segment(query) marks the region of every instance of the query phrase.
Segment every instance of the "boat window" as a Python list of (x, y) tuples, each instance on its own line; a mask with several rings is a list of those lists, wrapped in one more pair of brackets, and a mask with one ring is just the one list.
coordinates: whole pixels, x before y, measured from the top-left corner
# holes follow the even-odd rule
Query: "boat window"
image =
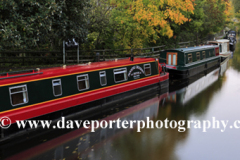
[(176, 65), (176, 54), (173, 54), (173, 65)]
[(211, 51), (209, 51), (209, 57), (211, 57)]
[(212, 56), (215, 56), (215, 52), (213, 50), (212, 52)]
[(77, 80), (78, 90), (80, 91), (84, 90), (89, 89), (89, 81), (88, 74), (83, 74), (85, 75), (81, 75), (77, 76)]
[(55, 79), (57, 80), (52, 80), (52, 82), (53, 92), (54, 96), (61, 96), (62, 94), (62, 88), (61, 83), (61, 79)]
[(25, 85), (20, 85), (22, 86), (17, 86), (9, 88), (10, 94), (10, 100), (12, 105), (15, 106), (28, 103), (28, 97), (27, 86)]
[(168, 54), (168, 64), (171, 65), (171, 54)]
[(127, 69), (125, 68), (118, 68), (120, 69), (115, 69), (113, 70), (114, 74), (114, 79), (116, 83), (124, 81), (128, 80), (127, 79)]
[(151, 75), (151, 65), (149, 64), (144, 64), (145, 77), (146, 76)]
[(99, 71), (100, 80), (100, 84), (103, 86), (107, 84), (106, 73), (106, 71), (101, 71), (100, 73)]
[(214, 52), (212, 51), (210, 51), (210, 55), (213, 56), (214, 56)]
[(188, 54), (188, 63), (191, 63), (192, 61), (192, 54)]
[(177, 54), (179, 54), (175, 52), (173, 53), (169, 52), (171, 53), (167, 53), (167, 64), (170, 65), (177, 65)]
[(200, 52), (197, 52), (196, 55), (197, 62), (198, 61), (200, 60)]
[(202, 54), (202, 59), (203, 59), (207, 58), (205, 56), (205, 51), (203, 51)]

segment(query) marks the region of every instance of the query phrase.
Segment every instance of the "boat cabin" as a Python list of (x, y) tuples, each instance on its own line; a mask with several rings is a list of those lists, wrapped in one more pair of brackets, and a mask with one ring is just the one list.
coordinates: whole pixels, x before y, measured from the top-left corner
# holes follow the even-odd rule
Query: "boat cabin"
[(219, 47), (219, 54), (222, 56), (228, 56), (230, 54), (230, 50), (229, 41), (228, 39), (218, 39), (220, 40), (210, 41), (207, 43), (213, 45), (218, 45)]
[(227, 35), (229, 36), (227, 37), (232, 37), (236, 38), (236, 31), (231, 30), (229, 31), (228, 31)]
[(218, 47), (214, 46), (206, 45), (205, 46), (201, 46), (185, 48), (180, 48), (176, 49), (166, 50), (161, 52), (160, 55), (159, 61), (168, 65), (177, 66), (183, 66), (195, 63), (199, 61), (205, 60), (209, 58), (218, 56), (219, 55), (219, 51)]
[(218, 46), (214, 45), (204, 45), (206, 46), (201, 46), (185, 48), (172, 49), (163, 51), (160, 53), (159, 62), (162, 63), (166, 63), (166, 68), (169, 73), (169, 77), (172, 79), (181, 79), (188, 78), (195, 75), (200, 73), (203, 72), (207, 73), (209, 71), (215, 68), (219, 67), (220, 63), (219, 49)]

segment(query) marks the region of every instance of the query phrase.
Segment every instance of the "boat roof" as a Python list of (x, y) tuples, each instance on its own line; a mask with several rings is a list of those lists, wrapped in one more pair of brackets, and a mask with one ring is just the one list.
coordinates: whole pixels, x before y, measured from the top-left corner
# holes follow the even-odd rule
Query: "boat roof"
[(136, 57), (135, 56), (134, 61), (130, 61), (130, 59), (129, 58), (123, 59), (117, 59), (109, 61), (97, 62), (83, 64), (73, 65), (58, 67), (36, 70), (32, 70), (32, 73), (18, 73), (13, 75), (9, 71), (8, 75), (0, 73), (0, 88), (1, 86), (17, 84), (46, 79), (54, 78), (58, 78), (64, 76), (72, 75), (76, 74), (80, 74), (88, 72), (102, 70), (114, 68), (122, 67), (130, 65), (134, 65), (143, 63), (156, 61), (156, 59), (155, 58), (145, 57)]
[(199, 46), (184, 48), (180, 48), (168, 50), (165, 51), (176, 51), (185, 52), (189, 52), (201, 50), (214, 48), (218, 47), (215, 45), (202, 45), (204, 46)]
[(212, 41), (208, 41), (208, 43), (228, 43), (230, 41), (227, 39), (220, 39), (218, 40)]
[(223, 43), (229, 42), (229, 40), (227, 39), (220, 39), (215, 41)]
[(236, 31), (231, 30), (229, 31), (227, 32), (229, 33), (236, 33)]

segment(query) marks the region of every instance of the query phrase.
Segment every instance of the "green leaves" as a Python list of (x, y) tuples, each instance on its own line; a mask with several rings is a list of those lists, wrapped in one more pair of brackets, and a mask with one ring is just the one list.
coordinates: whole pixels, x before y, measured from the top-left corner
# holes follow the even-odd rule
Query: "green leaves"
[(0, 38), (0, 49), (27, 49), (39, 47), (48, 45), (52, 47), (58, 47), (58, 41), (68, 38), (74, 37), (83, 41), (86, 37), (86, 33), (87, 17), (83, 17), (88, 0), (82, 0), (81, 1), (75, 0), (68, 1), (62, 0), (20, 0), (8, 0), (0, 3), (0, 32), (1, 30)]
[[(62, 40), (75, 37), (84, 49), (123, 48), (140, 48), (152, 45), (160, 45), (165, 44), (171, 41), (177, 41), (181, 38), (186, 41), (189, 36), (193, 41), (196, 36), (205, 36), (210, 33), (218, 32), (228, 23), (226, 19), (227, 15), (226, 10), (230, 3), (227, 3), (231, 0), (133, 0), (71, 0), (9, 0), (5, 1), (0, 1), (0, 49), (12, 49), (10, 50), (39, 48), (40, 49), (54, 49), (61, 48), (62, 44)], [(232, 1), (236, 4), (236, 0)]]
[(187, 16), (192, 20), (183, 25), (179, 33), (178, 33), (180, 37), (183, 37), (182, 39), (186, 39), (185, 37), (189, 37), (190, 38), (186, 40), (192, 40), (204, 38), (209, 34), (213, 34), (219, 32), (224, 29), (228, 22), (228, 19), (231, 19), (231, 15), (230, 12), (231, 8), (231, 4), (229, 0), (195, 0), (195, 7), (194, 14), (191, 14)]

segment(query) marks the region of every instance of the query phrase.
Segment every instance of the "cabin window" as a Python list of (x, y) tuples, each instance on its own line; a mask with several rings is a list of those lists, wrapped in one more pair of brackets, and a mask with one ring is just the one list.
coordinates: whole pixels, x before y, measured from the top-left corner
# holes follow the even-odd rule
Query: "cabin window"
[(209, 57), (211, 57), (211, 51), (209, 51)]
[(197, 62), (198, 61), (200, 60), (200, 52), (197, 52), (196, 55)]
[(81, 75), (77, 76), (77, 80), (78, 90), (80, 91), (84, 90), (89, 89), (89, 81), (88, 74), (84, 74), (86, 75)]
[(176, 61), (177, 63), (176, 58), (177, 58), (175, 53), (174, 55), (173, 53), (173, 65), (176, 65)]
[(207, 58), (205, 56), (205, 51), (203, 51), (202, 54), (202, 59), (203, 59)]
[(171, 59), (172, 55), (170, 54), (168, 54), (168, 64), (171, 65)]
[(118, 68), (120, 69), (115, 69), (113, 70), (114, 74), (114, 79), (116, 83), (124, 81), (128, 80), (127, 79), (127, 69), (125, 68)]
[(151, 65), (149, 64), (144, 64), (145, 77), (146, 76), (151, 75)]
[(213, 50), (212, 52), (212, 56), (215, 56), (215, 52)]
[(167, 64), (170, 65), (177, 65), (177, 53), (167, 53)]
[(14, 107), (15, 106), (23, 104), (28, 103), (28, 97), (27, 86), (25, 85), (20, 85), (22, 86), (17, 86), (9, 88), (10, 94), (11, 103)]
[(104, 86), (107, 84), (106, 74), (106, 71), (101, 71), (102, 72), (99, 72), (100, 79), (100, 83), (103, 87)]
[(222, 53), (222, 44), (220, 44), (219, 47), (220, 53)]
[(192, 54), (188, 54), (188, 63), (191, 63), (192, 61)]
[(54, 96), (61, 96), (62, 94), (62, 90), (61, 79), (55, 79), (57, 80), (52, 80), (53, 92)]

